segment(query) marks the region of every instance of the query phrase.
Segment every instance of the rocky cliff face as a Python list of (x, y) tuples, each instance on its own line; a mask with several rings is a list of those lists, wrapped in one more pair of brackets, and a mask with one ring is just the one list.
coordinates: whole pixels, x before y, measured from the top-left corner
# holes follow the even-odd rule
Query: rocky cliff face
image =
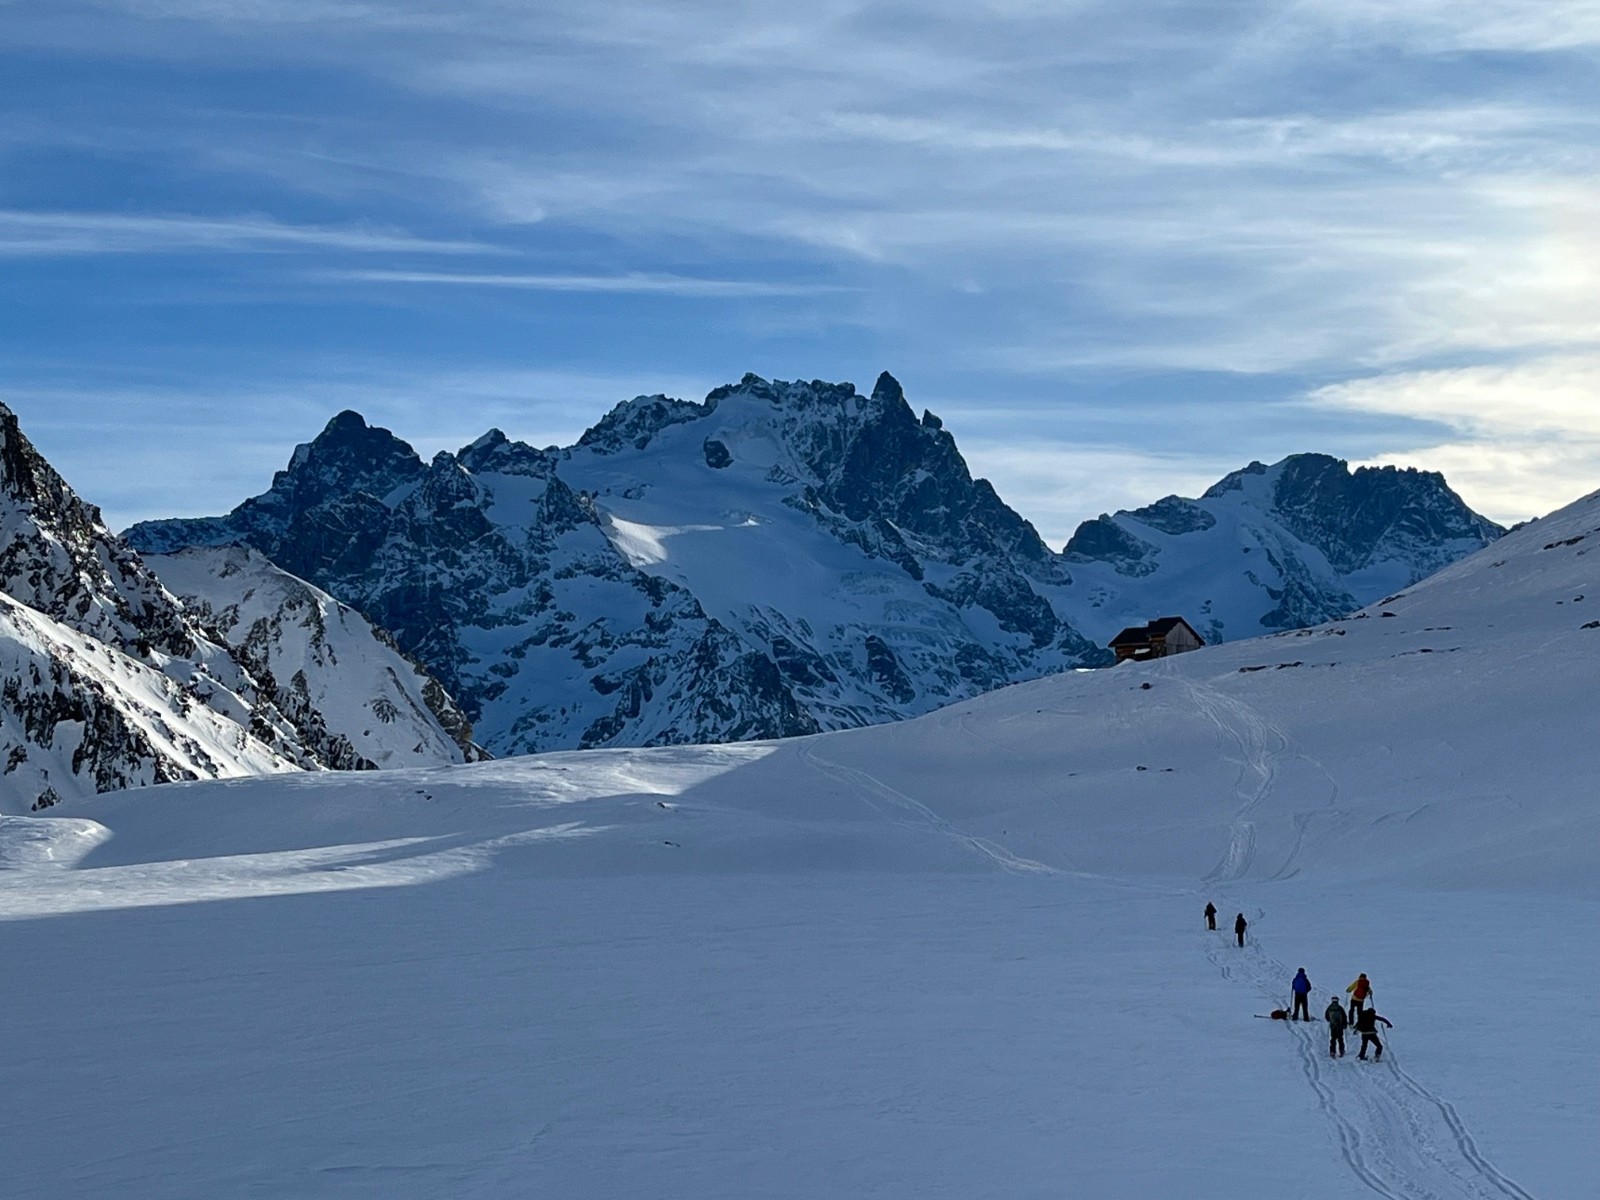
[(249, 728), (250, 713), (215, 711), (190, 688), (150, 666), (0, 593), (0, 813), (38, 812), (62, 800), (124, 788), (199, 778), (225, 778), (296, 770), (298, 765), (271, 747), (279, 731)]
[[(305, 673), (275, 677), (269, 656), (230, 647), (202, 612), (185, 606), (127, 543), (107, 530), (95, 508), (81, 500), (26, 439), (11, 411), (0, 405), (0, 596), (6, 598), (6, 618), (0, 636), (0, 811), (36, 808), (69, 797), (138, 784), (295, 768), (358, 768), (375, 766), (338, 727), (331, 727), (319, 697), (329, 689), (312, 662)], [(450, 752), (417, 754), (412, 762), (460, 761), (462, 751), (429, 720)], [(357, 665), (348, 657), (338, 671)]]
[(1181, 614), (1213, 643), (1332, 620), (1407, 586), (1495, 540), (1505, 531), (1469, 510), (1439, 474), (1391, 467), (1350, 470), (1346, 462), (1324, 455), (1301, 453), (1269, 466), (1256, 462), (1225, 477), (1196, 500), (1170, 496), (1147, 507), (1097, 518), (1080, 526), (1064, 550), (1079, 587), (1092, 604), (1083, 624), (1103, 636), (1157, 614)]
[(388, 768), (456, 763), (484, 757), (471, 740), (471, 723), (436, 679), (398, 650), (389, 635), (321, 590), (277, 568), (258, 552), (241, 546), (191, 548), (171, 555), (147, 555), (146, 562), (182, 600), (187, 610), (218, 635), (256, 679), (270, 680), (275, 700), (325, 765), (333, 769)]
[(885, 375), (869, 397), (847, 385), (772, 382), (750, 376), (696, 404), (645, 396), (618, 406), (567, 450), (538, 450), (492, 433), (429, 464), (396, 452), (392, 437), (342, 413), (276, 477), (270, 490), (221, 519), (141, 525), (129, 533), (146, 550), (243, 540), (362, 610), (460, 695), (483, 739), (496, 753), (784, 736), (903, 717), (1013, 681), (1104, 656), (1056, 614), (1034, 585), (1064, 580), (1057, 556), (981, 481), (974, 481), (936, 417), (914, 417), (895, 381)]
[(895, 379), (883, 375), (869, 396), (844, 383), (771, 381), (750, 375), (696, 403), (649, 395), (618, 405), (570, 448), (534, 449), (495, 432), (426, 464), (392, 435), (346, 412), (295, 454), (268, 491), (220, 518), (139, 525), (128, 535), (145, 550), (241, 541), (363, 611), (452, 688), (495, 753), (783, 736), (898, 719), (1041, 674), (1110, 661), (1104, 644), (1124, 625), (1179, 613), (1215, 641), (1338, 616), (1484, 544), (1497, 530), (1468, 512), (1435, 475), (1349, 472), (1338, 461), (1310, 455), (1232, 475), (1197, 501), (1175, 498), (1087, 523), (1059, 555), (968, 468), (937, 416), (913, 413)]
[(173, 597), (143, 565), (132, 548), (106, 530), (97, 508), (83, 502), (23, 435), (12, 411), (0, 404), (0, 592), (85, 635), (146, 660), (157, 654), (185, 658), (197, 650), (196, 631)]

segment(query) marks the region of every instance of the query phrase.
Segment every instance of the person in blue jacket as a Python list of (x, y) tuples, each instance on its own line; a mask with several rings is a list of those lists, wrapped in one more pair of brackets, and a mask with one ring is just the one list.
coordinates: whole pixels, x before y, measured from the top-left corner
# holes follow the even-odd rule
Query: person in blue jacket
[(1297, 973), (1292, 982), (1293, 1004), (1290, 1019), (1296, 1019), (1310, 1021), (1308, 996), (1311, 990), (1311, 985), (1303, 967), (1298, 969)]

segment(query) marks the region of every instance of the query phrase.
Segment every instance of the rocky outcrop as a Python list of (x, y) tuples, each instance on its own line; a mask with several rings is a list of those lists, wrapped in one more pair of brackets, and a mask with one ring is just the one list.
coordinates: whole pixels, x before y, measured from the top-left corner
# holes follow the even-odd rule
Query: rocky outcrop
[(478, 760), (484, 754), (471, 740), (471, 723), (436, 679), (398, 649), (391, 636), (323, 591), (277, 568), (258, 552), (241, 546), (191, 548), (169, 555), (148, 555), (146, 561), (182, 599), (187, 609), (214, 631), (258, 680), (268, 681), (277, 708), (290, 720), (321, 763), (332, 769), (368, 769), (436, 765)]
[(271, 748), (267, 738), (256, 737), (231, 714), (214, 710), (196, 691), (142, 662), (0, 593), (0, 813), (38, 812), (66, 799), (130, 787), (203, 778), (225, 778), (295, 770), (297, 765)]
[(898, 719), (1042, 674), (1111, 661), (1104, 645), (1122, 626), (1177, 612), (1213, 641), (1336, 616), (1484, 543), (1496, 529), (1464, 509), (1435, 475), (1356, 472), (1316, 455), (1245, 468), (1196, 500), (1168, 497), (1145, 508), (1088, 521), (1059, 555), (981, 479), (973, 479), (951, 435), (931, 412), (916, 416), (895, 379), (885, 373), (866, 396), (848, 384), (744, 378), (694, 403), (649, 395), (619, 404), (569, 448), (536, 450), (493, 430), (460, 451), (423, 462), (393, 435), (342, 413), (255, 497), (224, 518), (137, 526), (129, 535), (144, 549), (241, 540), (364, 613), (454, 692), (493, 752), (772, 737)]
[[(262, 639), (244, 637), (231, 646), (210, 621), (213, 611), (184, 604), (129, 544), (106, 529), (96, 509), (79, 498), (23, 435), (12, 412), (0, 405), (0, 595), (6, 599), (5, 667), (0, 667), (0, 763), (9, 763), (0, 811), (14, 809), (17, 796), (32, 789), (31, 805), (133, 785), (284, 769), (363, 768), (375, 765), (323, 704), (351, 689), (348, 677), (335, 688), (327, 681), (360, 672), (359, 654), (301, 669), (280, 670)], [(437, 737), (407, 760), (413, 764), (460, 761), (463, 753), (430, 716)], [(207, 522), (188, 522), (189, 532), (210, 528)], [(461, 719), (446, 707), (445, 720)]]
[(1505, 531), (1470, 510), (1438, 474), (1390, 467), (1350, 470), (1346, 462), (1324, 455), (1301, 453), (1271, 465), (1255, 462), (1222, 478), (1196, 500), (1170, 496), (1147, 507), (1097, 518), (1080, 526), (1065, 549), (1079, 587), (1094, 598), (1094, 612), (1084, 618), (1085, 626), (1104, 636), (1156, 614), (1182, 614), (1211, 642), (1231, 640), (1333, 620), (1405, 587), (1495, 540)]

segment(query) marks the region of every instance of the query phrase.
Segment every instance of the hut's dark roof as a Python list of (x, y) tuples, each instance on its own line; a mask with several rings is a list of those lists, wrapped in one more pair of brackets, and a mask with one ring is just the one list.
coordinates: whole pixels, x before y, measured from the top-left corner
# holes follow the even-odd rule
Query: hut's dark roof
[(1150, 621), (1146, 625), (1125, 628), (1112, 639), (1110, 646), (1143, 644), (1158, 636), (1164, 636), (1180, 625), (1188, 629), (1203, 646), (1204, 640), (1182, 616), (1169, 616)]

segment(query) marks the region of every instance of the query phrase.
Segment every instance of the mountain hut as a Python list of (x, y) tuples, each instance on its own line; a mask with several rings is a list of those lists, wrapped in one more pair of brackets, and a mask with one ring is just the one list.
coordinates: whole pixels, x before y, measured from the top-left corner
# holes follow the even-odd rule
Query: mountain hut
[(1128, 660), (1142, 661), (1195, 650), (1205, 645), (1204, 640), (1182, 616), (1170, 616), (1154, 620), (1142, 626), (1124, 628), (1109, 644), (1119, 663)]

